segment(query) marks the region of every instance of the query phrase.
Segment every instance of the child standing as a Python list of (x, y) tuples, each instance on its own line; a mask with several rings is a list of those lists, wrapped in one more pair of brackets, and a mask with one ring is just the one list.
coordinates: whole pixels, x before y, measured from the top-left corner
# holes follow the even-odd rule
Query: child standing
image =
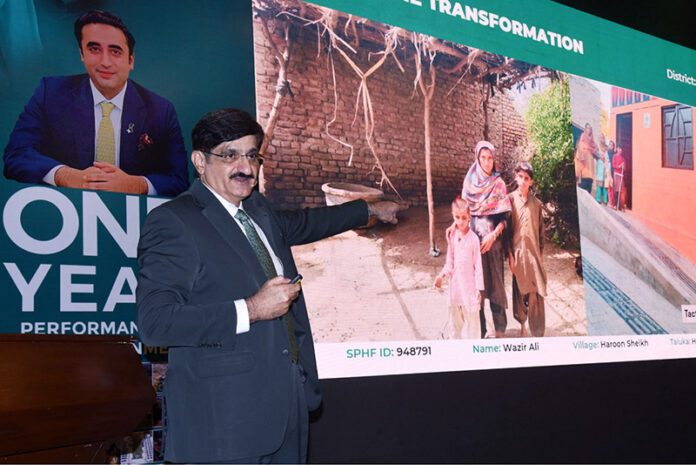
[(527, 162), (520, 162), (515, 169), (515, 178), (518, 188), (509, 195), (512, 204), (510, 233), (512, 237), (509, 252), (509, 258), (510, 268), (513, 275), (513, 312), (514, 318), (521, 323), (521, 336), (527, 336), (526, 323), (529, 319), (529, 327), (532, 335), (536, 337), (544, 336), (545, 329), (545, 316), (544, 297), (546, 293), (546, 274), (543, 264), (543, 231), (542, 204), (530, 190), (533, 183), (533, 167)]
[(469, 224), (471, 218), (467, 201), (458, 196), (452, 203), (452, 214), (456, 228), (449, 230), (447, 237), (448, 247), (445, 266), (435, 280), (434, 286), (439, 290), (445, 277), (450, 280), (450, 289), (448, 301), (449, 311), (449, 318), (445, 335), (451, 338), (479, 338), (481, 334), (479, 311), (481, 299), (481, 292), (484, 288), (480, 248), (480, 242), (476, 234), (470, 230)]
[(608, 141), (607, 158), (606, 162), (607, 168), (604, 172), (607, 172), (608, 179), (605, 179), (605, 184), (607, 188), (608, 194), (608, 199), (607, 206), (613, 206), (614, 190), (613, 192), (614, 184), (613, 155), (615, 154), (615, 144), (612, 140)]
[(607, 156), (608, 146), (604, 135), (601, 131), (599, 134), (599, 140), (597, 152), (597, 158), (595, 166), (596, 197), (597, 202), (606, 204), (608, 200), (606, 185), (606, 176)]
[(604, 186), (605, 178), (605, 156), (600, 150), (599, 157), (596, 162), (595, 167), (596, 194), (596, 199), (598, 203), (606, 203), (607, 199), (607, 192)]
[(613, 178), (611, 164), (609, 160), (609, 155), (607, 151), (607, 158), (605, 161), (605, 173), (604, 186), (605, 190), (604, 195), (605, 195), (604, 202), (606, 205), (611, 206), (612, 205), (611, 201), (613, 194)]

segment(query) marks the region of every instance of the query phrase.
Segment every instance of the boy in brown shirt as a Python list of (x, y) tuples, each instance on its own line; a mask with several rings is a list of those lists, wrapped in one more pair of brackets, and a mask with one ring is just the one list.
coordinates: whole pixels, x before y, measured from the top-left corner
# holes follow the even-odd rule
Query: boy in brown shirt
[(529, 319), (529, 326), (532, 336), (539, 337), (544, 336), (545, 326), (545, 319), (544, 298), (546, 294), (546, 274), (543, 264), (543, 228), (542, 205), (541, 201), (535, 197), (530, 188), (533, 184), (533, 167), (527, 162), (520, 162), (515, 169), (515, 180), (519, 188), (508, 195), (512, 205), (510, 224), (509, 264), (513, 275), (513, 316), (521, 325), (521, 336), (527, 336), (526, 323)]

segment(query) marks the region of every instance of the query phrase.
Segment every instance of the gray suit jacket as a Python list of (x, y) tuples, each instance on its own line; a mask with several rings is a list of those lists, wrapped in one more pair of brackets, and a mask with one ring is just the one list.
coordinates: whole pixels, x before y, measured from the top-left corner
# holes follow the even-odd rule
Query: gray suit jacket
[[(176, 462), (222, 461), (268, 454), (277, 449), (282, 441), (289, 410), (293, 366), (289, 353), (289, 339), (283, 318), (253, 323), (249, 332), (237, 335), (234, 300), (253, 296), (267, 279), (261, 266), (244, 234), (223, 206), (199, 180), (187, 192), (153, 210), (144, 221), (138, 248), (137, 322), (141, 339), (148, 346), (169, 346), (169, 364), (164, 387), (166, 419), (165, 460)], [(255, 192), (243, 202), (245, 210), (264, 231), (274, 251), (283, 263), (285, 276), (291, 277), (298, 273), (289, 247), (319, 240), (366, 223), (368, 209), (362, 200), (338, 206), (290, 212), (277, 212), (261, 194)], [(303, 374), (305, 400), (310, 410), (318, 407), (321, 400), (312, 337), (304, 299), (302, 294), (289, 308), (298, 344), (300, 370)]]

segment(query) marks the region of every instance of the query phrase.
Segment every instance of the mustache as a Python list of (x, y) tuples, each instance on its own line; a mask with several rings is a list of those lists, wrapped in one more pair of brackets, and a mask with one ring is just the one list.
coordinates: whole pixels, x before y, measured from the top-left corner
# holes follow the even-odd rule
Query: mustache
[(247, 174), (239, 172), (240, 173), (236, 173), (229, 176), (230, 181), (231, 180), (238, 177), (243, 178), (251, 179), (255, 179), (255, 176), (250, 174)]

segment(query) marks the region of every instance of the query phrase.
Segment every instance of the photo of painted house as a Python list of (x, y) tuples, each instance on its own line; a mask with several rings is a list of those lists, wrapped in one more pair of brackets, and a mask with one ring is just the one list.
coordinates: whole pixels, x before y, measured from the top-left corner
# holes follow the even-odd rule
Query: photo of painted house
[(696, 197), (696, 171), (694, 167), (693, 134), (694, 108), (678, 103), (612, 86), (609, 126), (610, 138), (622, 146), (626, 165), (627, 206), (632, 216), (638, 219), (663, 240), (678, 250), (694, 264), (696, 264), (696, 224), (693, 216)]
[[(573, 135), (576, 148), (576, 173), (578, 177), (578, 208), (589, 335), (696, 333), (696, 325), (682, 318), (683, 306), (696, 303), (696, 225), (693, 205), (696, 198), (696, 176), (693, 153), (693, 129), (694, 111), (692, 107), (646, 94), (575, 76), (570, 77)], [(578, 162), (587, 168), (582, 174), (577, 168)]]

